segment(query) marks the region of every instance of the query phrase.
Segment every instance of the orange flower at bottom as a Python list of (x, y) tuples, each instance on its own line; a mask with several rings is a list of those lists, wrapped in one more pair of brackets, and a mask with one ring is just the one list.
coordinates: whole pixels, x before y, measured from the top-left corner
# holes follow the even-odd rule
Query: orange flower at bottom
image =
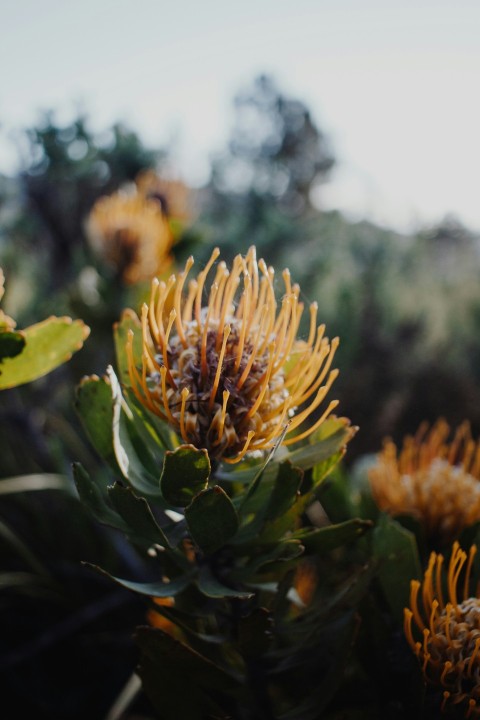
[[(474, 544), (467, 555), (455, 542), (447, 572), (447, 601), (444, 600), (442, 584), (443, 574), (442, 570), (444, 558), (441, 554), (432, 553), (422, 583), (416, 580), (411, 581), (410, 608), (405, 608), (404, 625), (406, 639), (419, 659), (426, 681), (444, 687), (442, 709), (450, 705), (465, 706), (465, 718), (480, 717), (480, 598), (470, 596), (469, 587), (473, 560), (477, 550)], [(465, 565), (465, 571), (462, 583), (459, 578)], [(419, 593), (422, 599), (419, 604)]]
[[(154, 609), (150, 609), (147, 614), (147, 621), (151, 626), (162, 630), (173, 637), (177, 636), (179, 631), (175, 624), (159, 612), (155, 611)], [(155, 597), (151, 599), (157, 606), (172, 607), (175, 605), (175, 601), (173, 597)]]

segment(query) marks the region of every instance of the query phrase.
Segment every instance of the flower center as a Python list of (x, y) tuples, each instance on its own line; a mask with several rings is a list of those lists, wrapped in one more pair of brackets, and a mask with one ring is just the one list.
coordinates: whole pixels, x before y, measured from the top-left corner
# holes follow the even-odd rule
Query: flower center
[[(261, 429), (265, 435), (276, 422), (278, 409), (288, 396), (284, 381), (284, 372), (280, 369), (270, 377), (263, 399), (259, 406), (252, 412), (267, 370), (269, 358), (268, 353), (256, 354), (254, 361), (250, 363), (253, 347), (249, 340), (240, 343), (241, 323), (231, 318), (230, 323), (231, 328), (223, 353), (219, 353), (217, 330), (213, 323), (207, 332), (204, 354), (206, 362), (202, 363), (202, 340), (195, 322), (190, 323), (186, 329), (187, 348), (177, 334), (170, 337), (167, 352), (168, 365), (176, 386), (168, 389), (168, 401), (173, 415), (179, 422), (182, 411), (182, 390), (188, 389), (188, 397), (183, 407), (183, 419), (188, 436), (195, 445), (206, 448), (212, 457), (231, 456), (241, 451), (245, 444), (249, 431)], [(228, 409), (223, 413), (225, 392), (228, 391)], [(160, 380), (156, 373), (150, 377), (158, 388)], [(156, 358), (159, 365), (164, 364), (164, 359), (160, 353)], [(241, 356), (238, 362), (239, 351)]]

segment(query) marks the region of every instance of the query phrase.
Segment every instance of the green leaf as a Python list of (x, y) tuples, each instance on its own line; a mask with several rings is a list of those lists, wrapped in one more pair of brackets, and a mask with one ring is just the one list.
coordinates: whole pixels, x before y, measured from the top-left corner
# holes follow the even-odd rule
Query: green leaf
[(132, 541), (142, 541), (148, 544), (159, 544), (165, 548), (169, 546), (167, 538), (156, 522), (151, 510), (146, 500), (136, 496), (131, 488), (124, 488), (117, 483), (108, 489), (108, 495), (113, 506), (126, 523), (128, 528), (128, 535)]
[(22, 331), (25, 337), (25, 346), (22, 352), (15, 357), (5, 358), (0, 367), (0, 389), (6, 389), (30, 382), (48, 373), (71, 358), (72, 354), (80, 349), (91, 330), (80, 320), (73, 321), (70, 317), (53, 317), (49, 318)]
[(174, 451), (165, 452), (163, 470), (160, 481), (163, 496), (173, 507), (185, 507), (192, 501), (193, 497), (207, 487), (211, 469), (208, 453), (206, 449), (198, 449), (191, 445), (182, 445)]
[[(325, 478), (335, 467), (345, 452), (341, 450), (335, 454), (320, 462), (315, 467), (313, 473), (313, 481), (309, 484), (305, 481), (297, 486), (301, 493), (292, 496), (291, 489), (283, 491), (279, 480), (278, 488), (275, 494), (277, 498), (284, 497), (286, 505), (292, 500), (290, 507), (286, 509), (274, 519), (264, 524), (264, 517), (276, 482), (280, 475), (284, 477), (290, 472), (292, 455), (281, 464), (275, 463), (270, 464), (255, 494), (241, 505), (242, 526), (235, 540), (236, 545), (255, 541), (261, 531), (262, 542), (269, 543), (275, 541), (287, 531), (295, 528), (295, 524), (308, 505), (315, 500), (319, 487)], [(303, 472), (300, 468), (293, 466), (294, 471), (289, 484), (289, 488), (294, 487), (296, 482), (295, 477), (299, 478), (299, 473)], [(273, 499), (272, 511), (277, 501)]]
[(305, 548), (306, 553), (327, 553), (345, 544), (353, 541), (364, 535), (373, 525), (372, 521), (355, 518), (342, 523), (337, 524), (315, 529), (303, 529), (293, 533), (291, 537), (299, 540)]
[(192, 581), (194, 577), (194, 571), (175, 577), (168, 582), (163, 580), (157, 580), (146, 582), (131, 581), (112, 575), (104, 569), (92, 563), (85, 562), (83, 564), (105, 575), (123, 587), (145, 596), (162, 598), (169, 597), (174, 597), (184, 590)]
[(118, 473), (120, 472), (113, 445), (113, 405), (112, 388), (108, 378), (94, 375), (84, 377), (77, 389), (75, 407), (91, 443), (100, 456)]
[(128, 368), (128, 363), (126, 349), (128, 334), (131, 329), (134, 333), (133, 340), (133, 355), (135, 360), (138, 365), (142, 365), (142, 357), (143, 347), (141, 323), (138, 317), (134, 311), (130, 309), (125, 309), (119, 322), (114, 324), (114, 341), (116, 354), (117, 368), (119, 373), (120, 381), (127, 387), (131, 386)]
[(200, 570), (197, 582), (198, 587), (201, 592), (208, 597), (215, 598), (233, 597), (241, 599), (248, 599), (254, 596), (252, 592), (238, 590), (225, 585), (221, 581), (214, 577), (210, 570), (207, 566), (203, 566)]
[(137, 434), (132, 414), (123, 397), (120, 385), (112, 367), (108, 366), (107, 373), (112, 390), (113, 404), (113, 446), (117, 463), (123, 476), (133, 488), (143, 495), (159, 498), (161, 497), (158, 478), (159, 472), (154, 459), (142, 438)]
[[(297, 527), (299, 518), (309, 503), (313, 501), (315, 495), (312, 489), (307, 493), (301, 495), (300, 491), (303, 475), (303, 470), (292, 466), (289, 459), (280, 465), (278, 475), (276, 479), (269, 508), (269, 514), (272, 518), (265, 523), (260, 535), (261, 543), (271, 543), (278, 540), (289, 531), (293, 531)], [(330, 458), (321, 465), (333, 463), (334, 458)], [(279, 503), (279, 512), (274, 512), (277, 503)]]
[(106, 488), (103, 488), (99, 483), (94, 481), (85, 470), (80, 463), (73, 463), (73, 475), (76, 487), (81, 501), (98, 521), (126, 532), (129, 528), (122, 519), (110, 506), (107, 501), (107, 497)]
[(214, 486), (199, 493), (185, 510), (185, 517), (193, 539), (204, 552), (209, 554), (219, 549), (229, 541), (235, 534), (238, 528), (238, 516), (230, 499), (220, 486)]
[[(254, 474), (248, 479), (249, 487), (242, 504), (243, 509), (255, 497), (254, 502), (259, 500), (257, 497), (260, 484), (268, 475), (272, 476), (276, 476), (277, 470), (277, 464), (272, 462), (273, 457), (276, 453), (287, 432), (287, 428), (285, 428), (264, 460), (262, 464), (247, 471), (247, 477), (253, 471)], [(234, 474), (234, 476), (237, 482), (242, 474), (241, 471)]]
[(273, 520), (265, 523), (258, 540), (264, 543), (271, 543), (277, 541), (289, 531), (294, 531), (298, 526), (299, 519), (306, 509), (316, 498), (318, 491), (318, 487), (323, 481), (324, 477), (333, 470), (343, 453), (340, 452), (335, 455), (330, 457), (315, 467), (314, 472), (314, 481), (312, 486), (305, 493), (301, 487), (302, 494), (297, 495), (291, 507), (280, 516)]
[(245, 576), (245, 583), (251, 584), (252, 582), (256, 582), (262, 578), (265, 580), (267, 577), (272, 581), (278, 580), (291, 568), (296, 567), (299, 557), (303, 556), (304, 552), (304, 547), (299, 540), (290, 539), (287, 541), (279, 544), (281, 551), (276, 559), (267, 560), (267, 557), (260, 558), (261, 562), (258, 565), (257, 574), (249, 578)]
[(144, 690), (161, 717), (168, 718), (181, 718), (181, 720), (204, 720), (209, 717), (224, 720), (232, 715), (223, 709), (232, 703), (225, 698), (240, 691), (240, 683), (203, 655), (158, 629), (148, 628), (138, 628), (135, 639), (141, 650), (141, 656), (138, 672), (141, 678)]
[(403, 609), (409, 605), (410, 581), (421, 577), (421, 566), (414, 535), (388, 516), (383, 514), (372, 534), (373, 557), (377, 564), (377, 575), (379, 583), (396, 621), (401, 624), (403, 618)]
[(12, 358), (20, 354), (23, 350), (25, 346), (25, 337), (23, 333), (9, 330), (1, 331), (0, 327), (0, 363), (6, 358)]
[(290, 510), (296, 503), (298, 499), (298, 493), (303, 477), (303, 471), (298, 468), (292, 466), (290, 460), (286, 460), (279, 465), (275, 464), (276, 476), (267, 475), (258, 486), (255, 493), (242, 502), (239, 512), (241, 519), (241, 528), (235, 539), (235, 544), (256, 543), (259, 535), (266, 522), (271, 526), (275, 525), (290, 528), (291, 524)]
[(272, 520), (281, 516), (288, 511), (295, 502), (298, 496), (301, 483), (303, 479), (303, 471), (297, 467), (293, 467), (291, 461), (288, 460), (280, 464), (278, 474), (275, 481), (265, 517), (266, 520)]
[(289, 458), (294, 465), (306, 470), (311, 468), (341, 451), (341, 455), (344, 454), (346, 444), (350, 441), (357, 431), (356, 426), (351, 426), (348, 419), (344, 418), (338, 418), (332, 416), (325, 421), (316, 432), (311, 436), (309, 444), (291, 452)]
[(160, 467), (163, 463), (164, 453), (165, 449), (172, 450), (180, 445), (178, 437), (172, 428), (165, 422), (143, 405), (140, 402), (131, 389), (126, 388), (124, 396), (131, 411), (133, 425), (138, 436), (140, 436), (155, 456), (161, 458)]
[(334, 455), (340, 459), (344, 454), (347, 445), (359, 428), (350, 425), (350, 421), (346, 418), (339, 418), (332, 416), (325, 421), (321, 426), (309, 439), (309, 443), (289, 452), (285, 446), (275, 447), (269, 454), (265, 463), (256, 463), (247, 469), (242, 469), (248, 462), (226, 468), (221, 467), (216, 473), (216, 477), (223, 481), (230, 482), (253, 483), (253, 487), (249, 487), (248, 499), (261, 480), (263, 484), (266, 479), (276, 475), (279, 463), (288, 459), (296, 467), (307, 470), (327, 460)]
[(355, 514), (355, 510), (352, 506), (351, 497), (351, 490), (348, 476), (341, 472), (335, 472), (325, 479), (337, 465), (341, 457), (337, 455), (314, 468), (313, 472), (313, 476), (318, 498), (330, 520), (335, 523), (342, 522), (351, 518)]
[(349, 469), (349, 489), (352, 509), (355, 515), (363, 518), (367, 518), (375, 521), (378, 519), (379, 509), (373, 498), (371, 488), (369, 474), (371, 467), (377, 463), (377, 454), (371, 454), (363, 455), (355, 461), (353, 465)]
[(269, 571), (278, 563), (283, 569), (286, 561), (292, 560), (303, 554), (304, 548), (300, 541), (296, 539), (288, 538), (287, 540), (275, 544), (269, 547), (267, 551), (256, 555), (252, 558), (242, 567), (235, 568), (230, 572), (230, 576), (236, 580), (247, 583), (251, 585), (255, 577), (255, 583), (258, 579), (256, 573), (260, 570), (264, 571), (267, 566)]

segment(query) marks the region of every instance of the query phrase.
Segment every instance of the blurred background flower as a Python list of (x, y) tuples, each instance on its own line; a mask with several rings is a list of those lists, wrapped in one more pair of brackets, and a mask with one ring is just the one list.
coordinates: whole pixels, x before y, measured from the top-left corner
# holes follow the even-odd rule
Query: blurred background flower
[(94, 250), (114, 272), (119, 279), (128, 284), (132, 284), (151, 279), (154, 275), (161, 275), (166, 272), (172, 260), (170, 253), (173, 236), (161, 204), (154, 199), (146, 197), (133, 189), (129, 191), (121, 191), (99, 199), (92, 208), (87, 221), (86, 230), (88, 238)]
[(419, 521), (425, 534), (433, 545), (444, 547), (460, 537), (462, 531), (480, 520), (480, 445), (471, 438), (469, 423), (463, 423), (456, 431), (449, 443), (450, 428), (445, 421), (440, 420), (430, 429), (423, 423), (416, 435), (406, 437), (399, 452), (392, 440), (386, 440), (383, 448), (369, 472), (373, 496), (380, 509), (394, 516), (404, 514), (411, 515)]

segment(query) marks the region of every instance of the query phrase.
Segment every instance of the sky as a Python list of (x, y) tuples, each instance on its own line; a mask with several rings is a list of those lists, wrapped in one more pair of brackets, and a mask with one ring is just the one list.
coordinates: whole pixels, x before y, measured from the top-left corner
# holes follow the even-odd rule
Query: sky
[(284, 93), (305, 102), (317, 124), (329, 138), (338, 162), (329, 183), (321, 188), (318, 199), (322, 207), (340, 209), (353, 219), (365, 218), (405, 232), (453, 215), (473, 230), (480, 230), (479, 174), (480, 170), (480, 0), (248, 0), (224, 2), (217, 0), (84, 0), (80, 3), (55, 0), (4, 0), (1, 13), (2, 39), (0, 46), (0, 173), (13, 173), (18, 166), (18, 131), (35, 123), (43, 110), (54, 109), (59, 121), (69, 121), (79, 109), (88, 113), (92, 128), (100, 131), (121, 120), (155, 148), (173, 142), (175, 170), (189, 183), (200, 186), (208, 177), (210, 158), (225, 147), (233, 122), (233, 96), (261, 73), (271, 73)]

